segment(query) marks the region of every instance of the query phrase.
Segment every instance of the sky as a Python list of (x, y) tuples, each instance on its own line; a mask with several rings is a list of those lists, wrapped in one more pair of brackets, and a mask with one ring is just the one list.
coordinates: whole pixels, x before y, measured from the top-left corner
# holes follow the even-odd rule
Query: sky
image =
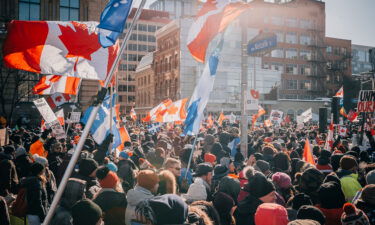
[[(326, 36), (331, 37), (346, 39), (352, 40), (352, 44), (366, 45), (375, 47), (375, 0), (324, 0), (326, 7)], [(156, 0), (147, 0), (146, 9), (147, 7)], [(135, 5), (139, 5), (141, 0), (135, 0)], [(193, 1), (198, 1), (196, 0), (190, 0)]]

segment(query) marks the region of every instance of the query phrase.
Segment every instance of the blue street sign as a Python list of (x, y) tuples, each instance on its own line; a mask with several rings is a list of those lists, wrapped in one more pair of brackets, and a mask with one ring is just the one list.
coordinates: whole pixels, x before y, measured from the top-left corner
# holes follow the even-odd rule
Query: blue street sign
[(259, 40), (254, 42), (250, 42), (247, 47), (247, 51), (248, 55), (252, 55), (252, 54), (267, 50), (273, 48), (277, 46), (277, 37), (278, 36), (274, 35), (261, 40)]

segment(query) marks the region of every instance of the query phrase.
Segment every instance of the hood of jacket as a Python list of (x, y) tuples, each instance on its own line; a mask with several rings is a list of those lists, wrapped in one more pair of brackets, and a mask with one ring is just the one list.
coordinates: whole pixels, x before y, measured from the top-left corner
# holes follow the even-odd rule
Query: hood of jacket
[(148, 190), (144, 188), (137, 185), (136, 185), (134, 189), (129, 190), (126, 197), (128, 204), (135, 207), (138, 203), (146, 199), (148, 199), (154, 197), (154, 195)]
[(357, 175), (351, 171), (347, 170), (340, 169), (337, 171), (337, 175), (340, 179), (344, 177), (344, 176), (348, 176)]
[(238, 205), (237, 209), (240, 215), (241, 214), (247, 214), (254, 215), (259, 205), (261, 205), (263, 202), (250, 194), (246, 196), (246, 198), (239, 202)]
[(113, 208), (126, 208), (127, 204), (127, 200), (125, 194), (125, 193), (118, 192), (113, 189), (107, 188), (103, 188), (94, 200), (95, 203), (98, 204), (103, 211), (106, 211)]

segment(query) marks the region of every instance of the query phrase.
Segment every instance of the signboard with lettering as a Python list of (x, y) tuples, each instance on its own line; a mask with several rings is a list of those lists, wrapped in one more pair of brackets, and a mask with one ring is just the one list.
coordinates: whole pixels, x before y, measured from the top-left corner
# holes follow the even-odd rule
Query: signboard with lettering
[(375, 111), (375, 90), (361, 90), (359, 94), (357, 108), (357, 112), (371, 112), (371, 113)]
[(45, 123), (50, 123), (58, 119), (50, 107), (47, 102), (44, 98), (40, 98), (33, 101), (37, 108), (40, 113), (44, 119), (45, 121)]
[(249, 93), (248, 91), (248, 95), (246, 101), (246, 109), (249, 110), (258, 110), (259, 100), (259, 92), (254, 89), (251, 89)]
[(247, 47), (247, 51), (248, 55), (252, 55), (263, 51), (269, 50), (276, 47), (277, 45), (277, 36), (275, 35), (271, 35), (273, 36), (266, 37), (266, 38), (255, 41), (250, 41)]

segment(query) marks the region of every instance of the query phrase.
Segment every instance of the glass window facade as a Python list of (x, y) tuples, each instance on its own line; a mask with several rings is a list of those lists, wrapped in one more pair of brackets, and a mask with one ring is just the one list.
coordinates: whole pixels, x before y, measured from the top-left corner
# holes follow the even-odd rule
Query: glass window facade
[(286, 26), (291, 27), (297, 27), (298, 25), (298, 20), (294, 18), (286, 18), (285, 22)]
[(286, 42), (292, 44), (297, 44), (297, 34), (293, 32), (288, 32), (286, 35)]
[(280, 58), (284, 58), (284, 53), (283, 49), (275, 49), (271, 51), (271, 57)]
[(286, 74), (290, 74), (297, 75), (298, 73), (298, 69), (297, 65), (293, 64), (287, 64), (285, 68), (285, 72)]
[(31, 21), (40, 20), (40, 0), (19, 0), (19, 20), (27, 20)]
[(297, 59), (297, 53), (298, 53), (296, 49), (286, 49), (285, 53), (285, 57), (291, 59)]
[(311, 43), (311, 37), (307, 35), (301, 35), (300, 38), (300, 44), (303, 45), (310, 45)]
[(79, 19), (79, 10), (80, 0), (60, 0), (60, 20), (65, 21), (78, 21)]

